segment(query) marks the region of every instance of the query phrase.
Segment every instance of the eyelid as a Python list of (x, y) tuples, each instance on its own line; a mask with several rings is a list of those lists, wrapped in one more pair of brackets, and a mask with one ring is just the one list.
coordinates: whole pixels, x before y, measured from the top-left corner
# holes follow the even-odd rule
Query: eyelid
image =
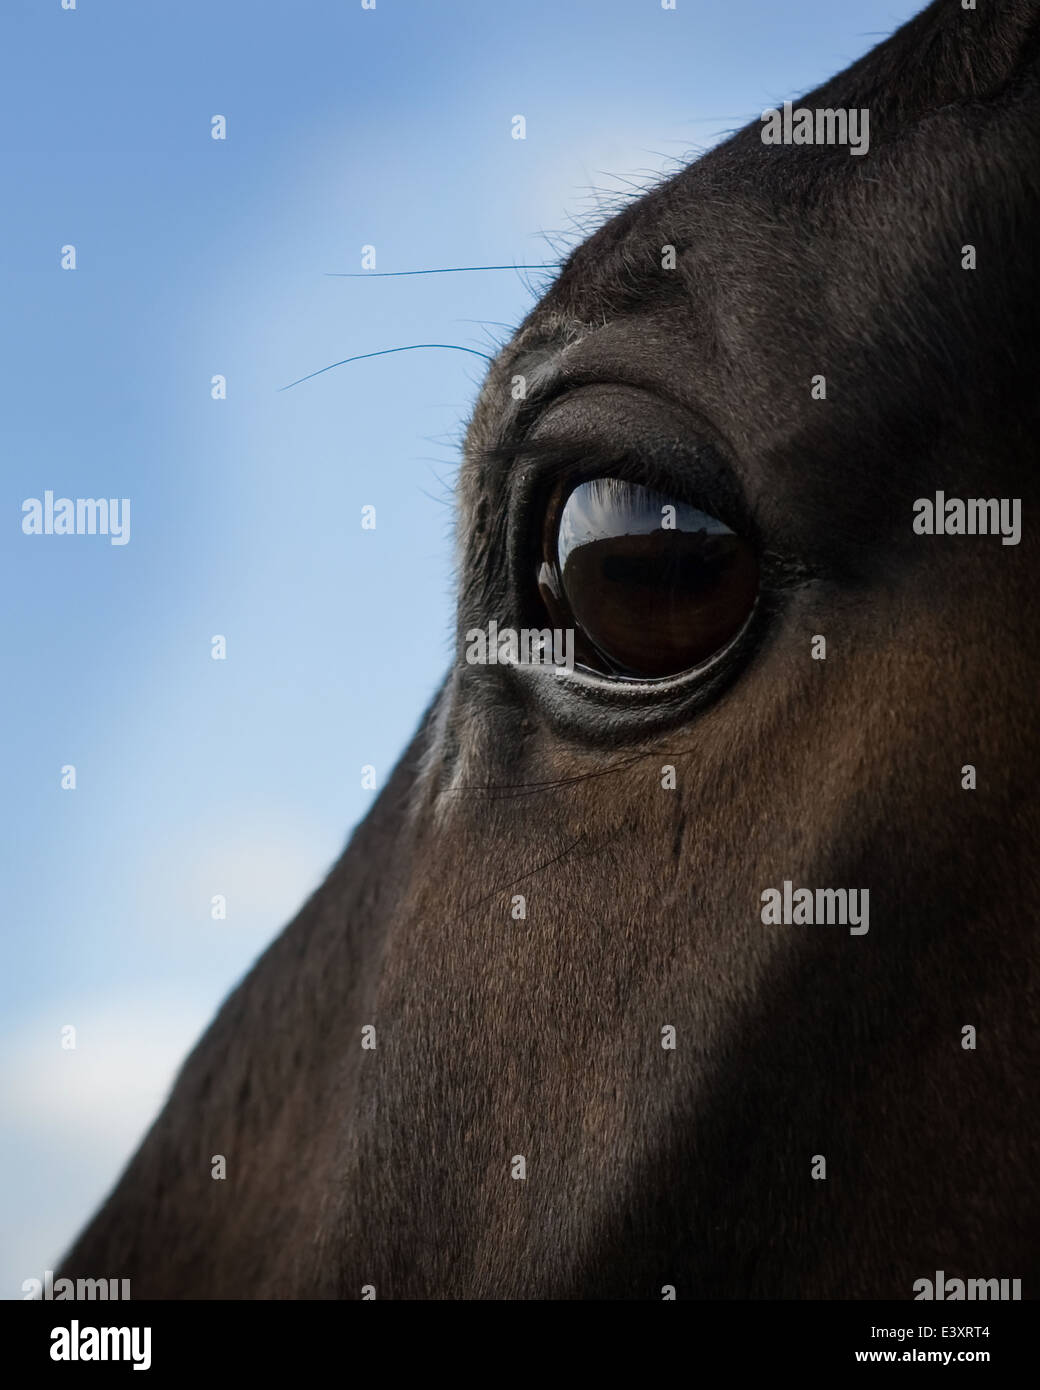
[(717, 519), (759, 548), (759, 534), (754, 519), (733, 474), (711, 443), (686, 444), (678, 440), (653, 441), (636, 452), (598, 438), (556, 435), (549, 439), (530, 440), (515, 453), (511, 489), (519, 510), (529, 514), (540, 506), (545, 509), (551, 496), (598, 478), (611, 477), (660, 494), (665, 500), (684, 504)]
[(529, 492), (532, 478), (540, 482), (574, 468), (586, 477), (594, 473), (608, 474), (664, 492), (719, 517), (751, 539), (757, 532), (741, 483), (734, 450), (708, 415), (656, 393), (644, 385), (619, 380), (575, 379), (573, 371), (557, 375), (552, 389), (524, 402), (526, 411), (502, 422), (503, 434), (480, 452), (479, 463), (491, 490), (500, 490), (510, 501)]

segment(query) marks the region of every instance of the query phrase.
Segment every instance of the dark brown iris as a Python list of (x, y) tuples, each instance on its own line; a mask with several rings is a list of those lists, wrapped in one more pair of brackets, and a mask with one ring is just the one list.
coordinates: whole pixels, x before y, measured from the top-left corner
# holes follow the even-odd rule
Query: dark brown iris
[(538, 583), (554, 626), (574, 628), (579, 661), (609, 674), (648, 678), (672, 675), (705, 662), (737, 633), (752, 610), (758, 589), (758, 564), (753, 546), (715, 517), (636, 484), (612, 478), (596, 478), (559, 493), (547, 516)]

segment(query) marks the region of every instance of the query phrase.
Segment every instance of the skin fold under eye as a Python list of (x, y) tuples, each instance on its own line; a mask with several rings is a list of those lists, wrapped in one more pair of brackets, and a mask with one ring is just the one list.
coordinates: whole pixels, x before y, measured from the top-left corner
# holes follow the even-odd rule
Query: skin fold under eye
[(581, 663), (609, 676), (649, 679), (668, 677), (707, 661), (736, 635), (752, 611), (758, 590), (759, 570), (754, 546), (715, 517), (642, 486), (606, 476), (558, 488), (549, 504), (544, 527), (537, 586), (554, 627), (574, 627), (577, 652)]

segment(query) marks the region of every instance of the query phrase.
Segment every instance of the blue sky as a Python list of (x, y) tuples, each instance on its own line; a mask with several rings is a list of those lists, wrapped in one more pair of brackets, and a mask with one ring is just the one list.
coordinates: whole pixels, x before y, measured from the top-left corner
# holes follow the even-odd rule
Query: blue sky
[[(349, 355), (426, 341), (490, 350), (529, 309), (539, 274), (498, 273), (362, 280), (329, 277), (360, 268), (361, 246), (375, 246), (378, 270), (547, 261), (630, 190), (775, 104), (828, 78), (921, 7), (917, 4), (679, 0), (673, 13), (654, 0), (381, 0), (368, 12), (357, 1), (153, 0), (6, 0), (0, 26), (0, 130), (7, 212), (0, 227), (2, 580), (6, 594), (2, 817), (6, 909), (0, 964), (0, 1297), (50, 1267), (113, 1180), (161, 1101), (177, 1064), (233, 983), (322, 878), (371, 800), (360, 771), (372, 763), (381, 787), (445, 669), (451, 644), (451, 495), (460, 438), (484, 365), (463, 352), (415, 352), (354, 363), (282, 392), (286, 383)], [(131, 538), (22, 535), (22, 501), (55, 496), (131, 498)], [(227, 921), (210, 919), (212, 895), (227, 896)], [(213, 635), (227, 637), (227, 660), (210, 659)], [(214, 374), (227, 377), (227, 400), (210, 399)], [(227, 140), (211, 140), (211, 117), (226, 117)], [(76, 765), (76, 790), (60, 789), (63, 765)], [(361, 506), (376, 507), (376, 530), (361, 530)], [(78, 267), (61, 270), (60, 247), (72, 244)], [(525, 115), (527, 139), (511, 139), (513, 115)], [(60, 1030), (72, 1024), (78, 1046), (63, 1051)]]

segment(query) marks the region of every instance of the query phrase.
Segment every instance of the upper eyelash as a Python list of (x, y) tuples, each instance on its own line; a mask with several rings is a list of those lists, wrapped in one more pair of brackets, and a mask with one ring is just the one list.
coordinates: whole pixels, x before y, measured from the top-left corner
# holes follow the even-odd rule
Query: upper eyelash
[(666, 448), (651, 446), (637, 452), (608, 444), (599, 438), (556, 437), (545, 440), (526, 440), (521, 444), (490, 451), (506, 473), (507, 482), (515, 488), (517, 469), (534, 471), (534, 480), (523, 479), (522, 490), (530, 504), (548, 498), (554, 487), (571, 475), (575, 486), (596, 477), (615, 477), (681, 501), (715, 517), (755, 542), (758, 530), (732, 473), (711, 444), (684, 449), (678, 442)]

